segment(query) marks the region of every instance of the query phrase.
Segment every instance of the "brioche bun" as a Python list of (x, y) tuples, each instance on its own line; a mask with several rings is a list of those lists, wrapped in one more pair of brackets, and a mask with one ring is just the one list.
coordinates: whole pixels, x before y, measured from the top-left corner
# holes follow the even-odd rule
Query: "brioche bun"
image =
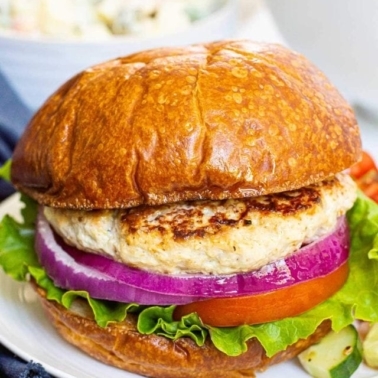
[(88, 69), (73, 78), (52, 95), (31, 120), (14, 153), (12, 169), (12, 181), (17, 188), (42, 204), (54, 207), (80, 209), (128, 208), (143, 204), (154, 205), (184, 200), (238, 198), (291, 190), (317, 182), (349, 167), (359, 159), (361, 146), (357, 124), (351, 108), (323, 74), (304, 57), (279, 45), (255, 43), (247, 41), (225, 41), (182, 48), (164, 48), (142, 52), (110, 61)]
[[(360, 133), (353, 112), (348, 104), (322, 73), (304, 57), (279, 45), (232, 40), (180, 48), (164, 48), (147, 51), (105, 62), (81, 72), (57, 90), (35, 114), (14, 151), (11, 174), (12, 183), (22, 192), (30, 196), (43, 206), (66, 209), (93, 210), (123, 209), (205, 199), (214, 200), (251, 197), (293, 190), (323, 181), (348, 168), (359, 159), (361, 151)], [(202, 348), (186, 337), (175, 341), (156, 335), (143, 335), (136, 331), (136, 315), (129, 314), (124, 322), (110, 324), (104, 328), (99, 327), (87, 310), (85, 302), (78, 301), (72, 310), (48, 300), (42, 288), (37, 289), (44, 307), (55, 327), (64, 338), (90, 355), (110, 365), (150, 377), (179, 378), (246, 377), (275, 363), (289, 359), (319, 340), (330, 330), (330, 321), (324, 321), (308, 339), (298, 341), (269, 359), (256, 337), (248, 341), (248, 351), (237, 357), (230, 357), (216, 349), (208, 339)], [(194, 221), (189, 215), (184, 221)]]

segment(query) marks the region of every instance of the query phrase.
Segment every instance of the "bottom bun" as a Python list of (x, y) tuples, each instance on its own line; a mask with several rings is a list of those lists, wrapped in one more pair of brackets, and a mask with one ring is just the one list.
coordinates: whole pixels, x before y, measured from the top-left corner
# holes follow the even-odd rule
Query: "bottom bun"
[(121, 369), (148, 377), (165, 378), (213, 378), (226, 377), (230, 378), (253, 377), (255, 372), (264, 370), (272, 365), (292, 358), (311, 345), (317, 342), (331, 330), (331, 321), (324, 321), (309, 338), (299, 341), (270, 358), (266, 356), (261, 344), (255, 339), (248, 340), (248, 351), (238, 357), (230, 357), (217, 350), (208, 338), (204, 346), (199, 347), (189, 338), (183, 338), (173, 341), (157, 335), (143, 335), (136, 330), (137, 316), (128, 313), (127, 319), (119, 323), (113, 323), (104, 328), (99, 327), (94, 320), (86, 300), (77, 300), (69, 311), (56, 302), (47, 300), (45, 291), (39, 287), (35, 287), (43, 306), (52, 323), (63, 338), (96, 359), (104, 363)]

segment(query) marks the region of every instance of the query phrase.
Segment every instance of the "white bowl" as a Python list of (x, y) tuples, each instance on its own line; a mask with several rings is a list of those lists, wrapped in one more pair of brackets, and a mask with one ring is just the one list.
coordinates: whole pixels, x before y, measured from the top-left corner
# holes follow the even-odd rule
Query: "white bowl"
[(236, 29), (238, 0), (225, 0), (223, 6), (207, 17), (194, 23), (187, 30), (173, 34), (150, 38), (115, 37), (109, 40), (100, 42), (92, 41), (60, 41), (43, 38), (33, 38), (5, 35), (0, 35), (0, 68), (25, 104), (33, 110), (37, 109), (58, 87), (75, 74), (94, 64), (141, 50), (162, 46), (173, 46), (212, 41), (232, 37)]

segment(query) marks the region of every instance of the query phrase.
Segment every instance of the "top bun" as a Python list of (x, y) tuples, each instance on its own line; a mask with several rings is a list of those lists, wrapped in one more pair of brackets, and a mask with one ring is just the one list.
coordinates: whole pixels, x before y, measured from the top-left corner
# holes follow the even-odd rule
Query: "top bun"
[(325, 76), (303, 56), (278, 45), (232, 40), (180, 48), (163, 48), (141, 52), (91, 67), (75, 76), (52, 95), (33, 117), (14, 152), (11, 176), (15, 186), (41, 203), (52, 207), (92, 209), (125, 208), (143, 204), (154, 205), (184, 200), (238, 198), (291, 190), (317, 182), (349, 167), (359, 159), (361, 147), (358, 127), (351, 108)]

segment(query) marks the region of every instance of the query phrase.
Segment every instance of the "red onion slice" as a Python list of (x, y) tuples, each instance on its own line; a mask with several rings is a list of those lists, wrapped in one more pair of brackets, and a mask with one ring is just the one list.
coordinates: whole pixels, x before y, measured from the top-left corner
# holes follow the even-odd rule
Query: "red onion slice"
[(156, 293), (131, 286), (121, 281), (118, 281), (106, 274), (102, 273), (95, 269), (82, 265), (77, 262), (58, 245), (55, 238), (52, 230), (40, 211), (37, 222), (37, 230), (35, 242), (35, 247), (41, 264), (56, 286), (70, 290), (82, 290), (86, 291), (94, 298), (109, 300), (127, 303), (136, 303), (144, 305), (161, 305), (184, 304), (203, 299), (199, 297), (197, 298), (179, 297)]
[[(37, 229), (36, 248), (42, 264), (57, 285), (67, 288), (87, 290), (91, 295), (95, 292), (94, 297), (124, 301), (135, 301), (142, 304), (175, 304), (189, 303), (203, 299), (240, 295), (250, 295), (273, 290), (329, 274), (347, 260), (349, 248), (349, 236), (347, 223), (345, 217), (340, 217), (335, 231), (329, 235), (311, 244), (304, 247), (286, 259), (281, 259), (266, 266), (259, 270), (246, 273), (219, 276), (213, 275), (166, 275), (154, 273), (132, 268), (103, 256), (82, 252), (73, 247), (67, 245), (55, 235), (44, 217), (40, 213)], [(107, 294), (106, 285), (111, 285), (112, 294)], [(92, 282), (88, 284), (86, 276), (90, 277)], [(130, 296), (124, 292), (130, 290)], [(119, 291), (123, 291), (121, 295), (117, 295)], [(97, 286), (95, 290), (91, 285)]]

